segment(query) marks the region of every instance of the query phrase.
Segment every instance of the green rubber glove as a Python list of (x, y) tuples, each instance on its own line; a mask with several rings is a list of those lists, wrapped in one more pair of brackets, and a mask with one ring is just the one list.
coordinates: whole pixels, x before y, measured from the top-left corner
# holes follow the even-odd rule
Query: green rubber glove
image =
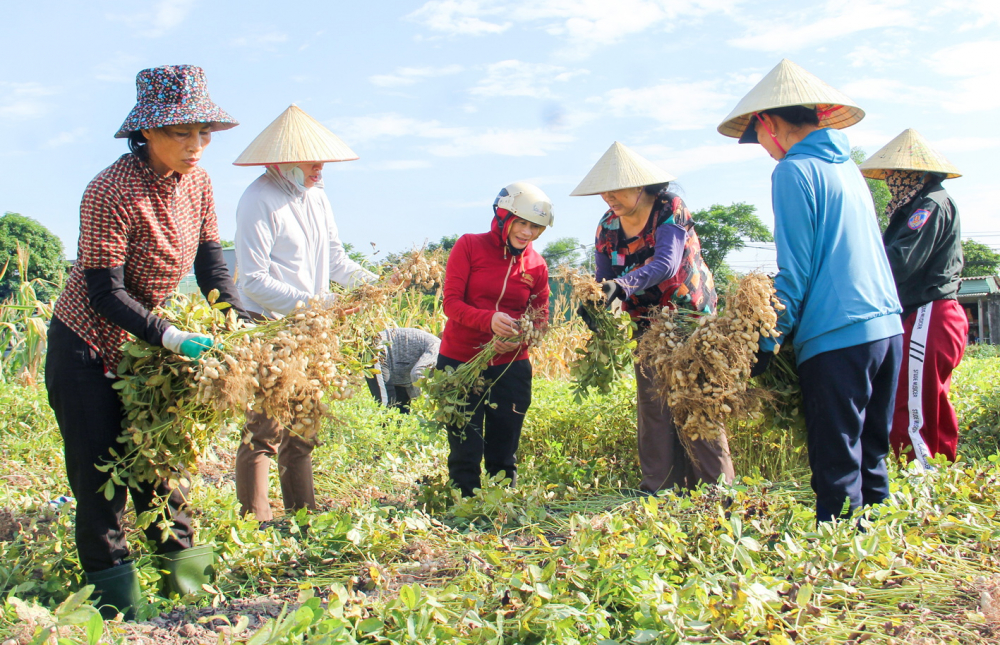
[(181, 354), (190, 358), (195, 359), (199, 358), (203, 352), (213, 347), (214, 343), (213, 339), (206, 335), (200, 335), (196, 338), (188, 339), (181, 344)]
[(214, 343), (213, 339), (208, 335), (182, 331), (173, 326), (169, 326), (163, 335), (162, 340), (163, 346), (175, 353), (194, 359), (199, 358), (203, 352), (213, 347)]

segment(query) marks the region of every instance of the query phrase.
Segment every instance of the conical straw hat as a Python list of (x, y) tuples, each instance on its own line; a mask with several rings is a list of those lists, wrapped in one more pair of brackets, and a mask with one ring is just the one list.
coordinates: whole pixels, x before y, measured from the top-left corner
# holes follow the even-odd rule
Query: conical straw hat
[(575, 196), (593, 195), (610, 191), (651, 185), (673, 181), (675, 177), (617, 141), (612, 145), (597, 162), (587, 175), (570, 195)]
[(355, 160), (359, 158), (342, 140), (294, 104), (288, 108), (251, 142), (233, 164), (239, 166), (247, 166), (286, 163), (331, 162)]
[(770, 72), (741, 100), (737, 106), (718, 127), (718, 131), (725, 136), (739, 138), (746, 130), (752, 115), (768, 109), (792, 106), (820, 107), (831, 111), (820, 119), (820, 127), (845, 128), (860, 121), (865, 113), (853, 100), (787, 59), (783, 60)]
[(908, 170), (941, 173), (946, 179), (961, 177), (957, 168), (942, 155), (932, 148), (923, 136), (912, 128), (904, 131), (860, 165), (863, 176), (874, 179), (886, 179), (885, 170)]

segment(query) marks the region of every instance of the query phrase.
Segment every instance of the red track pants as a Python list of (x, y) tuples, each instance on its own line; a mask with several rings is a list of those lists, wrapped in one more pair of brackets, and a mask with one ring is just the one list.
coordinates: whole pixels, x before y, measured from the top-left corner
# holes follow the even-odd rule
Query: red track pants
[[(968, 321), (963, 309), (955, 300), (939, 300), (932, 303), (925, 348), (910, 342), (918, 312), (911, 314), (904, 322), (904, 350), (900, 376), (897, 389), (890, 442), (897, 457), (913, 445), (908, 430), (913, 415), (919, 413), (923, 421), (920, 433), (931, 456), (943, 454), (951, 461), (955, 461), (958, 441), (958, 424), (956, 414), (949, 400), (951, 373), (962, 359), (968, 334)], [(921, 396), (917, 402), (910, 401), (913, 382), (910, 369), (915, 357), (922, 357)], [(914, 451), (907, 451), (906, 458), (913, 458)], [(919, 404), (919, 411), (913, 408)]]

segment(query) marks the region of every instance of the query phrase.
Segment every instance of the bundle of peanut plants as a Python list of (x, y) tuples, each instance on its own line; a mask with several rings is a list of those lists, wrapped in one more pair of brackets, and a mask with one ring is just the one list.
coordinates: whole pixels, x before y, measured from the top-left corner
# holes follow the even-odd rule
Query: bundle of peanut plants
[(570, 368), (577, 400), (587, 395), (591, 387), (602, 393), (608, 393), (613, 385), (629, 368), (632, 362), (632, 353), (636, 346), (633, 336), (636, 326), (626, 312), (615, 313), (606, 307), (603, 292), (593, 276), (571, 267), (561, 271), (560, 277), (571, 285), (573, 298), (585, 309), (595, 327), (584, 347), (576, 349), (577, 356)]
[(539, 310), (529, 307), (517, 322), (519, 333), (511, 338), (495, 335), (492, 340), (484, 345), (474, 357), (456, 368), (449, 366), (442, 370), (432, 370), (419, 382), (426, 401), (422, 404), (425, 416), (436, 422), (449, 426), (464, 428), (472, 417), (477, 407), (485, 401), (491, 384), (482, 374), (499, 353), (495, 343), (504, 342), (531, 346), (540, 342), (546, 331), (546, 320), (540, 319)]
[(702, 314), (671, 308), (663, 308), (651, 314), (650, 326), (640, 342), (638, 355), (660, 395), (668, 403), (684, 441), (706, 440), (717, 441), (730, 420), (748, 418), (759, 408), (759, 393), (746, 391), (761, 336), (778, 338), (776, 310), (785, 308), (776, 299), (771, 281), (766, 275), (751, 273), (741, 279), (722, 313), (717, 315)]
[(427, 285), (441, 278), (439, 262), (427, 259), (422, 251), (414, 251), (397, 269), (392, 278), (360, 286), (333, 299), (315, 299), (298, 307), (286, 317), (253, 326), (242, 323), (225, 303), (215, 303), (217, 291), (209, 295), (208, 302), (178, 296), (171, 305), (156, 312), (181, 330), (209, 334), (216, 340), (213, 348), (196, 361), (138, 341), (126, 342), (116, 384), (125, 408), (121, 449), (111, 451), (113, 460), (101, 467), (111, 474), (103, 493), (111, 498), (114, 485), (140, 486), (166, 480), (172, 488), (188, 485), (184, 473), (193, 470), (198, 459), (211, 445), (235, 427), (247, 410), (263, 413), (309, 441), (314, 441), (324, 418), (330, 414), (329, 400), (350, 399), (363, 375), (376, 370), (379, 348), (377, 333), (392, 322), (386, 314), (391, 298), (411, 284)]

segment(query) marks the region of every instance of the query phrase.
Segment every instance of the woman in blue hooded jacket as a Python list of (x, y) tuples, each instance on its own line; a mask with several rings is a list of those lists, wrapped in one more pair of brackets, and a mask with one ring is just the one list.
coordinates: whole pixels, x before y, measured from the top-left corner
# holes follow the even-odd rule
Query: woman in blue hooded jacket
[[(818, 522), (849, 515), (858, 507), (881, 503), (888, 495), (888, 479), (885, 465), (902, 345), (900, 308), (890, 267), (883, 249), (870, 192), (851, 156), (848, 139), (839, 129), (856, 123), (865, 115), (850, 99), (788, 60), (784, 60), (749, 93), (719, 128), (720, 133), (739, 137), (742, 143), (759, 143), (778, 163), (771, 177), (778, 269), (774, 282), (778, 297), (786, 307), (778, 321), (778, 330), (793, 343), (803, 395), (808, 447)], [(764, 341), (754, 373), (764, 372), (774, 346)]]

